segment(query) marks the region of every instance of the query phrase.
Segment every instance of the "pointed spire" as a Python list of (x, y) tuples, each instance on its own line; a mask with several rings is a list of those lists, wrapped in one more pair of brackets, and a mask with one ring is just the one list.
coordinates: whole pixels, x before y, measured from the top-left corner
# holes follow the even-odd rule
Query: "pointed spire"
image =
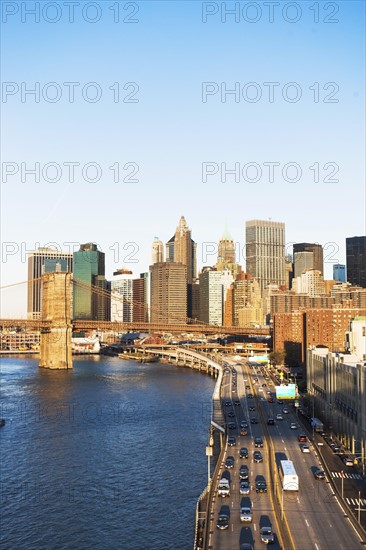
[(232, 240), (232, 238), (228, 229), (228, 227), (226, 223), (225, 226), (223, 234), (221, 240), (225, 240), (230, 241)]

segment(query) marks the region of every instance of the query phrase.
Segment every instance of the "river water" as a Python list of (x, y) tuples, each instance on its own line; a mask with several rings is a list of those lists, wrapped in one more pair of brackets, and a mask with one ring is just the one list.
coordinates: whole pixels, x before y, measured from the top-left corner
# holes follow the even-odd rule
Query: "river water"
[(196, 500), (207, 482), (207, 464), (205, 454), (209, 425), (214, 378), (186, 368), (160, 364), (141, 364), (108, 357), (100, 356), (74, 359), (74, 369), (70, 371), (53, 371), (38, 368), (37, 358), (2, 358), (2, 416), (7, 424), (0, 430), (1, 446), (1, 550), (25, 549), (40, 550), (83, 549), (110, 550), (192, 550)]

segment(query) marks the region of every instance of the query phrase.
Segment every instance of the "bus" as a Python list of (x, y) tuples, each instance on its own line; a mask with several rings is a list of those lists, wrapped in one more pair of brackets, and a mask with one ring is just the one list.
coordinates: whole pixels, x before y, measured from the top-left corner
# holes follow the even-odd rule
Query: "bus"
[(311, 421), (311, 425), (314, 429), (315, 432), (323, 432), (324, 430), (324, 426), (322, 422), (318, 419), (316, 418), (312, 418)]
[(284, 491), (299, 491), (299, 480), (292, 461), (288, 460), (281, 460), (280, 463), (279, 473), (282, 485)]

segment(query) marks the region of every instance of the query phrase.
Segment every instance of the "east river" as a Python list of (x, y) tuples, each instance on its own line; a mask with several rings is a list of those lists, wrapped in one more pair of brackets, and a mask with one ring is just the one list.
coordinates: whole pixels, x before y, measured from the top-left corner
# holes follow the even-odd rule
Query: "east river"
[(74, 369), (69, 371), (54, 371), (38, 368), (38, 358), (1, 358), (2, 417), (7, 423), (0, 429), (1, 447), (1, 550), (61, 550), (65, 549), (90, 550), (192, 550), (196, 500), (207, 482), (207, 465), (205, 451), (210, 420), (211, 401), (215, 380), (209, 376), (186, 368), (157, 363), (145, 364), (123, 361), (118, 358), (98, 357), (74, 358)]

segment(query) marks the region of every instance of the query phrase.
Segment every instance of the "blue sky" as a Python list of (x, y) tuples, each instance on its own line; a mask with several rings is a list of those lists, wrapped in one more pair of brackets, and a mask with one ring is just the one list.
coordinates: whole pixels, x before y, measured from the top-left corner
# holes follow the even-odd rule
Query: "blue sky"
[[(97, 242), (106, 254), (107, 276), (124, 264), (137, 274), (148, 269), (154, 235), (166, 241), (173, 235), (180, 216), (184, 215), (198, 244), (198, 266), (202, 266), (205, 243), (217, 243), (226, 223), (235, 241), (243, 249), (245, 220), (269, 218), (286, 223), (286, 242), (312, 241), (325, 245), (325, 275), (330, 279), (333, 261), (345, 262), (345, 237), (365, 234), (364, 152), (364, 2), (294, 2), (291, 9), (286, 1), (275, 7), (273, 24), (268, 21), (268, 9), (263, 2), (239, 2), (239, 22), (230, 16), (222, 23), (221, 2), (173, 1), (118, 2), (121, 22), (113, 22), (117, 1), (95, 2), (101, 20), (93, 24), (83, 19), (82, 10), (92, 3), (80, 1), (71, 24), (65, 2), (57, 2), (60, 21), (50, 24), (57, 11), (41, 12), (46, 2), (40, 2), (40, 23), (34, 23), (22, 10), (22, 2), (2, 2), (2, 78), (7, 94), (2, 94), (2, 242), (2, 285), (27, 279), (24, 250), (33, 250), (36, 244), (58, 243), (60, 249), (68, 250), (66, 243)], [(202, 181), (202, 164), (207, 162), (215, 166), (259, 166), (262, 176), (255, 182), (253, 168), (237, 182), (233, 175), (221, 182), (221, 171)], [(3, 293), (3, 315), (25, 314), (25, 290)], [(285, 181), (281, 169), (292, 162), (302, 168), (299, 182)], [(135, 181), (115, 181), (110, 167), (119, 163), (122, 179), (138, 165)], [(44, 180), (42, 172), (49, 163), (57, 163), (61, 170), (59, 182), (50, 181), (55, 174), (51, 165)], [(202, 85), (206, 81), (219, 91), (202, 102)], [(38, 162), (40, 167), (40, 183), (23, 171)], [(93, 184), (93, 166), (83, 177), (82, 167), (94, 162), (102, 172)], [(39, 83), (39, 103), (30, 94), (22, 101), (21, 90), (34, 88)], [(240, 98), (229, 95), (221, 101), (220, 90), (239, 88)], [(74, 103), (70, 103), (66, 82), (76, 82)], [(116, 87), (119, 82), (120, 99), (130, 95), (135, 102), (114, 102)], [(268, 162), (277, 162), (274, 182), (268, 180)], [(273, 102), (268, 101), (268, 81), (277, 83)], [(71, 183), (67, 166), (75, 161), (75, 180)], [(291, 103), (292, 93), (301, 90), (301, 100)], [(249, 102), (255, 90), (263, 94), (257, 102)], [(202, 22), (204, 10), (219, 11)], [(319, 182), (314, 181), (315, 162), (319, 164)], [(338, 165), (333, 182), (324, 181)], [(96, 90), (102, 93), (100, 101), (92, 102)], [(89, 6), (86, 17), (93, 18), (96, 12)], [(314, 5), (319, 7), (319, 22), (315, 21)], [(298, 14), (300, 19), (295, 23), (286, 22)], [(136, 23), (122, 22), (123, 18), (136, 19)], [(52, 102), (55, 93), (61, 93), (59, 101)], [(295, 177), (290, 167), (287, 180)], [(257, 23), (246, 22), (257, 15)], [(137, 262), (128, 261), (129, 252)], [(236, 3), (226, 2), (228, 10)], [(29, 9), (35, 2), (25, 2)]]

